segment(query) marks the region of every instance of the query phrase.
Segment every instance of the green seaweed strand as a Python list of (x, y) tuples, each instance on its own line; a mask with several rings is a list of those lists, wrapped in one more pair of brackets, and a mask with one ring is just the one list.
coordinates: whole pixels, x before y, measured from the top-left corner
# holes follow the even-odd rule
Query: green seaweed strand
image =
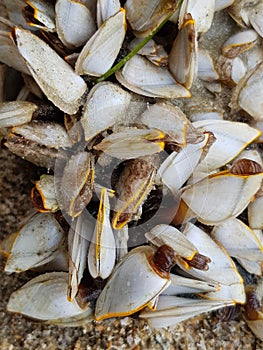
[[(123, 67), (125, 63), (129, 60), (142, 48), (150, 41), (153, 37), (165, 24), (169, 19), (174, 12), (174, 9), (160, 24), (152, 33), (145, 38), (127, 55), (120, 61), (114, 66), (111, 68), (94, 82), (97, 83), (104, 81), (118, 70)], [(179, 5), (180, 6), (183, 1), (184, 0), (180, 0), (179, 2), (178, 0), (177, 9)]]

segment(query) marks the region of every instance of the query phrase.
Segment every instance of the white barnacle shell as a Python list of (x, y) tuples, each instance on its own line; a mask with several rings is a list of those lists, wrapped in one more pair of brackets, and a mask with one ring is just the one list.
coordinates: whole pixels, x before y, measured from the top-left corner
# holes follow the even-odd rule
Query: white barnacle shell
[(11, 21), (15, 24), (27, 29), (31, 29), (32, 31), (32, 27), (29, 25), (28, 25), (23, 14), (23, 9), (25, 6), (25, 1), (23, 0), (10, 1), (8, 0), (3, 0), (1, 3), (1, 5), (3, 1), (5, 7), (7, 11), (8, 16), (10, 20)]
[(82, 2), (74, 0), (58, 0), (55, 7), (56, 15), (56, 26), (58, 35), (60, 39), (66, 47), (71, 48), (78, 47), (85, 44), (91, 36), (95, 33), (96, 29), (96, 25), (91, 12)]
[(250, 227), (254, 229), (263, 229), (263, 214), (262, 210), (263, 206), (263, 195), (259, 195), (258, 197), (256, 194), (256, 198), (248, 205), (248, 219)]
[(34, 103), (25, 101), (9, 101), (11, 102), (6, 102), (0, 103), (0, 127), (8, 127), (20, 125), (31, 121), (32, 116), (35, 111), (36, 111), (37, 107)]
[[(163, 67), (167, 66), (168, 60), (168, 55), (162, 45), (157, 45), (151, 38), (138, 52), (139, 55), (146, 56), (148, 60), (149, 60), (154, 64), (158, 66), (163, 66)], [(135, 38), (129, 43), (128, 47), (131, 51), (136, 48), (136, 46), (140, 44), (144, 39), (142, 38)]]
[(233, 303), (228, 301), (224, 302), (215, 300), (196, 299), (172, 295), (161, 295), (158, 300), (156, 308), (153, 312), (147, 308), (141, 313), (139, 317), (147, 319), (148, 323), (155, 328), (161, 328), (171, 326), (205, 312), (216, 310), (225, 306), (233, 305)]
[(170, 0), (145, 0), (142, 2), (139, 0), (127, 0), (125, 4), (125, 8), (127, 12), (127, 19), (132, 28), (134, 34), (138, 37), (145, 37), (155, 30), (161, 22), (167, 18), (175, 9), (175, 2)]
[(107, 129), (116, 123), (116, 124), (120, 123), (125, 120), (126, 114), (127, 109), (130, 103), (131, 95), (116, 84), (108, 82), (103, 82), (95, 85), (90, 91), (87, 98), (86, 102), (84, 106), (83, 113), (81, 119), (81, 123), (83, 127), (86, 141), (90, 140), (90, 139), (104, 130)]
[(222, 48), (222, 54), (226, 56), (226, 57), (233, 58), (254, 46), (258, 37), (257, 33), (253, 30), (245, 30), (247, 31), (242, 31), (230, 36), (224, 44)]
[(208, 281), (204, 281), (193, 278), (185, 277), (171, 273), (170, 276), (171, 283), (168, 288), (163, 291), (161, 295), (170, 295), (191, 294), (202, 293), (216, 291), (220, 289), (220, 284), (217, 282)]
[(220, 283), (220, 289), (216, 291), (212, 291), (205, 294), (205, 298), (227, 302), (238, 303), (245, 303), (245, 294), (242, 276), (238, 272), (234, 263), (224, 248), (214, 241), (209, 235), (199, 228), (191, 223), (187, 223), (183, 232), (186, 236), (197, 248), (201, 254), (211, 257), (211, 261), (208, 270), (198, 270), (194, 268), (186, 270), (184, 265), (180, 265), (187, 273), (196, 278), (206, 281), (212, 281)]
[(223, 120), (223, 116), (222, 112), (214, 110), (208, 110), (201, 108), (196, 108), (198, 109), (194, 109), (189, 112), (188, 117), (191, 121), (191, 122), (195, 122), (205, 120), (215, 119), (216, 120)]
[(68, 236), (68, 243), (69, 265), (69, 275), (68, 298), (71, 302), (76, 295), (78, 291), (78, 287), (83, 276), (83, 273), (86, 266), (88, 247), (90, 243), (92, 236), (92, 232), (94, 225), (87, 218), (84, 212), (75, 219), (71, 225)]
[(240, 0), (238, 1), (234, 1), (233, 3), (227, 10), (229, 14), (238, 25), (239, 26), (243, 28), (246, 28), (250, 26), (249, 14), (251, 6), (255, 5), (256, 4), (254, 3), (258, 1), (252, 1), (247, 4), (246, 5), (247, 0)]
[(185, 115), (180, 108), (168, 102), (158, 102), (149, 106), (142, 114), (138, 120), (150, 128), (159, 128), (161, 122), (161, 130), (166, 133), (171, 137), (172, 141), (180, 145), (185, 146), (186, 142), (186, 135), (189, 121)]
[(215, 0), (202, 0), (202, 6), (198, 0), (184, 0), (181, 6), (179, 17), (179, 28), (183, 27), (184, 18), (186, 14), (191, 14), (192, 17), (196, 23), (197, 32), (200, 33), (207, 32), (212, 24), (214, 13), (215, 4)]
[(115, 73), (117, 80), (124, 86), (130, 90), (134, 92), (145, 96), (152, 97), (171, 98), (190, 97), (189, 91), (184, 87), (176, 82), (172, 76), (167, 69), (162, 67), (158, 67), (150, 62), (145, 58), (138, 55), (134, 55), (124, 66), (123, 68)]
[(24, 87), (27, 89), (28, 93), (30, 93), (29, 92), (42, 99), (44, 94), (40, 88), (37, 83), (31, 75), (25, 74), (22, 73), (23, 78), (25, 85)]
[(51, 272), (39, 276), (26, 283), (23, 287), (12, 293), (7, 306), (8, 311), (20, 313), (36, 320), (48, 321), (54, 323), (63, 324), (64, 322), (73, 322), (77, 318), (85, 314), (86, 317), (92, 313), (89, 307), (84, 310), (80, 308), (74, 299), (71, 303), (67, 298), (67, 284), (68, 277), (66, 272)]
[(215, 11), (219, 11), (226, 8), (230, 6), (234, 3), (234, 0), (215, 0)]
[[(249, 203), (248, 208), (248, 217), (249, 227), (254, 230), (258, 230), (263, 229), (263, 213), (262, 209), (263, 203), (263, 198), (262, 185), (261, 187), (251, 202)], [(258, 150), (254, 149), (250, 149), (248, 150), (244, 150), (236, 159), (234, 164), (239, 160), (245, 159), (245, 161), (251, 160), (255, 162), (254, 164), (258, 167), (258, 168), (263, 166), (262, 158), (260, 153)]]
[(249, 327), (258, 338), (262, 341), (263, 339), (263, 314), (262, 309), (263, 293), (263, 285), (262, 280), (260, 280), (257, 285), (255, 285), (247, 286), (246, 290), (247, 298), (247, 302), (245, 306), (245, 312), (244, 314), (246, 322)]
[(67, 245), (66, 239), (61, 243), (56, 255), (55, 254), (54, 259), (42, 265), (36, 266), (33, 270), (39, 273), (43, 273), (56, 271), (58, 272), (62, 271), (64, 272), (68, 272), (69, 268), (68, 254)]
[(58, 251), (63, 239), (64, 234), (62, 229), (52, 214), (48, 213), (44, 214), (37, 213), (23, 226), (16, 236), (11, 248), (5, 268), (5, 272), (21, 272), (37, 266), (42, 265), (54, 259), (54, 258)]
[(99, 297), (96, 304), (95, 315), (96, 320), (100, 320), (111, 317), (122, 316), (129, 315), (138, 311), (146, 306), (170, 284), (169, 278), (160, 275), (154, 270), (149, 261), (149, 260), (154, 253), (154, 249), (150, 247), (145, 246), (136, 248), (129, 252), (116, 267)]
[(206, 133), (204, 140), (198, 143), (194, 144), (188, 143), (179, 153), (173, 152), (169, 155), (161, 165), (157, 172), (157, 176), (171, 191), (175, 196), (179, 193), (178, 192), (183, 185), (189, 178), (194, 171), (201, 158), (209, 139), (210, 134)]
[(198, 166), (198, 170), (202, 170), (208, 172), (216, 169), (226, 164), (234, 158), (244, 149), (260, 135), (260, 131), (247, 125), (248, 124), (221, 120), (201, 120), (193, 123), (194, 127), (198, 128), (202, 128), (207, 131), (212, 132), (216, 139), (209, 149), (207, 154)]
[[(0, 17), (0, 25), (1, 31), (8, 31), (12, 30), (13, 26), (14, 28), (14, 23), (8, 19), (6, 18), (8, 17), (7, 13), (4, 13), (3, 13)], [(3, 10), (3, 12), (5, 12), (6, 9), (3, 7), (6, 5), (1, 4), (1, 10)]]
[[(263, 266), (263, 248), (262, 244), (256, 235), (251, 228), (246, 225), (241, 221), (235, 218), (224, 221), (219, 225), (215, 226), (211, 233), (212, 238), (220, 242), (228, 252), (230, 256), (235, 257), (240, 263), (242, 266), (242, 260), (254, 262), (260, 262)], [(255, 273), (257, 271), (249, 270), (250, 273)], [(245, 264), (244, 268), (246, 269), (247, 265)]]
[(190, 261), (197, 253), (197, 248), (185, 237), (186, 236), (174, 227), (169, 225), (161, 224), (156, 226), (150, 231), (145, 234), (146, 239), (158, 247), (165, 244), (170, 246), (174, 250), (176, 254)]
[[(148, 59), (149, 57), (149, 56), (154, 54), (155, 52), (156, 54), (156, 44), (153, 39), (150, 39), (138, 52), (138, 54), (141, 55), (146, 56)], [(131, 52), (133, 50), (145, 39), (136, 37), (129, 43), (128, 47)]]
[(25, 84), (20, 90), (17, 96), (17, 100), (19, 101), (22, 100), (20, 101), (25, 101), (28, 97), (30, 92), (27, 86)]
[(263, 38), (263, 19), (262, 21), (263, 15), (263, 3), (262, 1), (258, 1), (253, 7), (252, 5), (248, 15), (249, 16), (249, 20), (251, 25), (258, 34)]
[(93, 148), (97, 150), (100, 150), (109, 155), (121, 159), (131, 159), (144, 156), (151, 155), (161, 152), (164, 148), (164, 140), (165, 135), (162, 131), (155, 129), (142, 129), (132, 128), (127, 127), (120, 131), (109, 135), (104, 138), (101, 142)]
[(35, 121), (19, 126), (12, 127), (12, 133), (18, 134), (22, 136), (26, 139), (37, 143), (41, 145), (56, 149), (70, 147), (72, 144), (64, 127), (57, 123), (47, 123)]
[(114, 234), (116, 246), (116, 262), (117, 262), (121, 261), (128, 252), (128, 242), (129, 236), (128, 229), (128, 225), (126, 225), (120, 229), (114, 229)]
[(64, 209), (67, 214), (73, 217), (78, 217), (91, 199), (94, 179), (94, 159), (91, 153), (83, 151), (72, 155), (65, 167), (63, 173), (61, 180), (58, 181), (57, 186), (57, 192), (59, 196), (59, 201), (60, 207)]
[(263, 49), (262, 45), (255, 45), (255, 46), (248, 51), (246, 51), (243, 55), (242, 53), (242, 58), (246, 67), (247, 71), (253, 70), (257, 65), (263, 61)]
[(215, 11), (220, 11), (230, 6), (234, 3), (235, 0), (215, 0)]
[[(263, 266), (263, 262), (261, 261), (254, 261), (243, 258), (241, 259), (237, 259), (238, 263), (247, 271), (252, 274), (259, 276), (262, 276)], [(262, 233), (260, 229), (260, 233), (262, 236)], [(255, 230), (253, 230), (255, 234), (256, 233)]]
[(15, 36), (17, 45), (19, 52), (23, 57), (28, 67), (30, 72), (47, 97), (49, 99), (64, 112), (73, 114), (76, 113), (80, 105), (82, 96), (85, 92), (87, 87), (83, 79), (77, 75), (67, 63), (52, 49), (43, 41), (35, 35), (26, 30), (16, 27), (15, 30)]
[(179, 32), (173, 43), (173, 45), (169, 55), (168, 64), (169, 69), (172, 75), (177, 82), (182, 85), (187, 89), (191, 88), (193, 82), (197, 74), (198, 65), (197, 58), (197, 34), (196, 29), (195, 22), (189, 13), (186, 14)]
[(226, 220), (237, 216), (246, 208), (260, 187), (263, 177), (263, 173), (259, 173), (254, 175), (236, 175), (226, 171), (210, 175), (198, 182), (184, 189), (181, 197), (183, 201), (195, 214), (200, 222), (210, 225), (217, 225)]
[(102, 24), (104, 22), (110, 17), (119, 11), (121, 6), (119, 0), (97, 0), (97, 24), (99, 28)]
[(261, 122), (260, 120), (255, 123), (255, 127), (259, 130), (260, 130), (261, 134), (256, 141), (258, 143), (263, 143), (263, 119)]
[(253, 70), (248, 72), (245, 78), (241, 80), (237, 87), (237, 92), (239, 89), (238, 98), (238, 103), (240, 107), (252, 116), (255, 120), (260, 121), (263, 119), (263, 63), (261, 63)]
[[(35, 184), (35, 188), (32, 189), (31, 193), (31, 197), (33, 204), (37, 209), (38, 211), (43, 212), (49, 211), (54, 212), (56, 212), (59, 208), (58, 202), (57, 199), (55, 185), (54, 180), (54, 176), (52, 175), (47, 175), (45, 174), (41, 176), (41, 177)], [(41, 199), (41, 204), (40, 201), (40, 197)]]
[[(54, 31), (56, 30), (55, 21), (55, 15), (54, 6), (48, 2), (47, 1), (35, 0), (29, 0), (25, 2), (27, 3), (27, 5), (31, 7), (34, 13), (32, 14), (34, 18), (37, 22), (36, 24), (36, 21), (32, 21), (30, 17), (29, 17), (27, 21), (30, 26), (38, 28), (47, 31)], [(26, 19), (27, 19), (27, 13), (26, 10), (24, 14)]]
[(26, 64), (20, 54), (16, 46), (13, 41), (10, 32), (0, 31), (0, 61), (13, 68), (24, 73), (29, 74), (30, 74), (30, 72)]
[(238, 56), (234, 58), (229, 58), (225, 56), (221, 55), (220, 55), (217, 60), (217, 70), (219, 74), (219, 80), (223, 83), (231, 87), (235, 86), (245, 75), (247, 70), (245, 65), (242, 59)]
[(206, 89), (214, 94), (219, 94), (222, 90), (222, 84), (220, 82), (214, 81), (212, 82), (204, 82), (204, 86)]
[(82, 3), (88, 8), (89, 8), (92, 14), (93, 18), (96, 18), (97, 5), (96, 2), (98, 1), (90, 0), (81, 0)]
[(55, 160), (63, 159), (63, 155), (60, 149), (70, 147), (72, 144), (64, 127), (57, 123), (49, 123), (37, 121), (32, 121), (32, 122), (18, 126), (12, 128), (12, 132), (7, 136), (6, 146), (14, 153), (32, 162), (37, 165), (53, 169), (55, 164)]
[(233, 59), (231, 73), (231, 77), (232, 81), (236, 84), (245, 76), (246, 72), (246, 68), (242, 60), (238, 57), (237, 57)]
[(211, 82), (218, 79), (220, 77), (219, 76), (215, 68), (214, 63), (208, 51), (203, 49), (199, 48), (197, 58), (198, 56), (198, 77), (204, 81)]
[(118, 54), (125, 36), (126, 31), (125, 10), (121, 8), (118, 12), (111, 17), (107, 19), (88, 41), (81, 51), (76, 63), (75, 69), (77, 73), (81, 75), (86, 74), (94, 76), (99, 76), (105, 73), (110, 69), (114, 62)]
[(110, 221), (110, 207), (108, 195), (106, 188), (101, 189), (100, 204), (97, 217), (96, 224), (91, 242), (89, 247), (88, 258), (88, 265), (90, 274), (94, 278), (100, 277), (104, 279), (108, 277), (111, 273), (115, 264), (116, 251), (116, 247), (115, 240), (113, 232)]
[(65, 327), (82, 327), (87, 324), (92, 322), (94, 319), (94, 315), (93, 317), (94, 312), (92, 308), (90, 306), (81, 313), (68, 317), (61, 317), (61, 318), (48, 321), (46, 323), (60, 326)]

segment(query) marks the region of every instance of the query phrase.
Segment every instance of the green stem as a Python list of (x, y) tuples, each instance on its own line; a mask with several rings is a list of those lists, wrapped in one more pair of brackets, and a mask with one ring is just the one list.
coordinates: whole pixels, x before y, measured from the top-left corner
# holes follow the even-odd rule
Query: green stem
[[(118, 70), (123, 67), (125, 63), (129, 60), (143, 47), (149, 42), (152, 38), (165, 24), (169, 19), (174, 12), (175, 11), (172, 11), (151, 34), (142, 40), (132, 51), (114, 66), (111, 68), (104, 74), (98, 78), (95, 82), (96, 83), (102, 82), (103, 81), (113, 74)], [(181, 4), (183, 0), (179, 0), (181, 1), (178, 1), (177, 8)]]
[(181, 5), (184, 0), (179, 0), (177, 4), (177, 9), (180, 5), (181, 7)]

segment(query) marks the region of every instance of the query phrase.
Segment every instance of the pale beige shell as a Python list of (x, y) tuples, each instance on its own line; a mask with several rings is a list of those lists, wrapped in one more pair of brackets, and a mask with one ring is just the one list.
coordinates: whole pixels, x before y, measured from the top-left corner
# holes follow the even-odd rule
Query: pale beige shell
[(57, 106), (66, 113), (76, 113), (80, 105), (82, 97), (87, 87), (83, 79), (77, 75), (67, 63), (52, 49), (46, 43), (30, 32), (19, 28), (15, 28), (15, 33), (18, 50), (25, 60), (30, 72), (48, 98)]

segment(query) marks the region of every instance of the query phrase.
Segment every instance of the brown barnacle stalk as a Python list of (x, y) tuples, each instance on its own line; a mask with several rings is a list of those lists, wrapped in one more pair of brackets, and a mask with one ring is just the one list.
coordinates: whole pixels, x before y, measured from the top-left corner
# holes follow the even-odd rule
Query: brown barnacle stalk
[(104, 287), (106, 283), (105, 280), (103, 280), (99, 278), (93, 279), (90, 274), (86, 270), (80, 284), (79, 284), (78, 288), (78, 292), (75, 298), (79, 306), (83, 309), (90, 303), (94, 303), (98, 297)]
[(56, 123), (32, 122), (21, 126), (13, 127), (11, 133), (6, 137), (5, 146), (13, 153), (39, 166), (45, 167), (48, 169), (54, 169), (56, 161), (65, 161), (66, 156), (62, 150), (70, 146), (71, 146), (70, 141), (63, 127)]
[(33, 187), (31, 191), (31, 202), (34, 207), (40, 212), (46, 212), (47, 210), (44, 205), (43, 197), (42, 196), (38, 189), (35, 187)]
[(37, 19), (35, 15), (34, 10), (31, 6), (28, 5), (22, 9), (22, 12), (23, 16), (28, 24), (33, 26), (34, 25), (43, 26), (41, 22)]
[(151, 265), (158, 275), (164, 278), (169, 278), (171, 268), (175, 265), (176, 261), (176, 255), (174, 251), (170, 246), (166, 245), (161, 245), (150, 259), (150, 263)]
[(94, 181), (94, 158), (92, 154), (84, 151), (85, 152), (80, 152), (72, 156), (66, 165), (64, 169), (63, 174), (60, 185), (60, 203), (65, 212), (72, 217), (77, 217), (82, 211), (89, 202), (91, 200)]
[(194, 217), (194, 215), (185, 202), (181, 199), (179, 205), (177, 205), (176, 210), (177, 210), (171, 222), (171, 224), (175, 226), (180, 225), (188, 220), (188, 218), (190, 218)]
[(31, 202), (34, 207), (40, 212), (56, 212), (59, 208), (56, 197), (56, 193), (54, 180), (54, 176), (50, 175), (42, 175), (39, 180), (35, 182), (35, 186), (32, 188), (31, 193)]
[(232, 166), (230, 170), (232, 174), (239, 175), (245, 175), (243, 176), (249, 175), (253, 175), (258, 174), (263, 172), (263, 169), (261, 165), (255, 161), (250, 159), (244, 158), (243, 159), (237, 160)]
[(211, 261), (211, 259), (203, 254), (198, 253), (194, 255), (194, 256), (191, 260), (187, 260), (188, 265), (193, 268), (195, 268), (199, 270), (207, 271), (209, 269), (209, 265), (208, 265)]
[(263, 310), (262, 309), (262, 306), (258, 298), (257, 291), (256, 293), (256, 288), (253, 286), (247, 286), (246, 291), (246, 297), (245, 312), (244, 314), (246, 319), (251, 321), (260, 319), (259, 311)]
[(262, 286), (263, 288), (262, 280), (259, 280), (257, 285), (250, 285), (246, 287), (246, 301), (244, 313), (245, 321), (246, 319), (247, 324), (254, 333), (259, 339), (263, 340), (263, 334), (262, 330), (263, 324), (263, 318), (262, 295)]
[(82, 140), (84, 136), (83, 134), (83, 130), (80, 123), (79, 124), (79, 119), (74, 115), (72, 115), (64, 114), (64, 123), (65, 129), (66, 129), (70, 139), (73, 144), (80, 142)]
[(218, 310), (217, 310), (216, 314), (219, 318), (221, 322), (225, 322), (237, 320), (240, 318), (240, 312), (241, 312), (240, 308), (240, 304), (235, 304), (237, 305), (224, 307)]
[(206, 131), (203, 135), (207, 134), (208, 136), (208, 140), (203, 150), (203, 152), (200, 159), (200, 163), (204, 158), (205, 160), (206, 155), (208, 154), (209, 150), (214, 143), (216, 142), (216, 138), (212, 131)]
[(119, 177), (119, 179), (116, 185), (116, 202), (112, 219), (112, 226), (116, 229), (121, 229), (137, 215), (142, 205), (153, 187), (155, 175), (156, 175), (156, 159), (153, 155), (148, 157), (140, 158), (131, 160), (127, 162)]

